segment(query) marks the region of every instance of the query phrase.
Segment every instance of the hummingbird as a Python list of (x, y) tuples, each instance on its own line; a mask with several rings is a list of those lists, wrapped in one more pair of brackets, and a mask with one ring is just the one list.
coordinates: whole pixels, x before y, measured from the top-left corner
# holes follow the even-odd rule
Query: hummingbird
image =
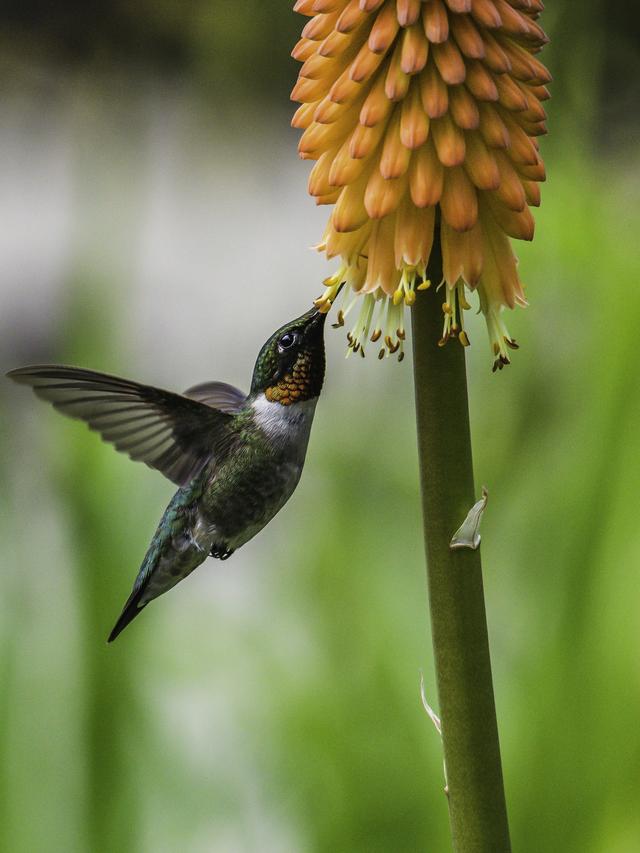
[(31, 386), (36, 394), (66, 416), (81, 420), (119, 450), (157, 470), (179, 487), (164, 512), (137, 575), (130, 595), (107, 641), (111, 643), (150, 602), (176, 585), (210, 556), (224, 561), (266, 526), (293, 494), (302, 472), (317, 401), (322, 388), (325, 370), (324, 329), (325, 314), (314, 308), (272, 333), (257, 355), (249, 395), (228, 384), (214, 381), (196, 385), (181, 394), (83, 368), (50, 364), (28, 366), (12, 370), (6, 375), (19, 383)]

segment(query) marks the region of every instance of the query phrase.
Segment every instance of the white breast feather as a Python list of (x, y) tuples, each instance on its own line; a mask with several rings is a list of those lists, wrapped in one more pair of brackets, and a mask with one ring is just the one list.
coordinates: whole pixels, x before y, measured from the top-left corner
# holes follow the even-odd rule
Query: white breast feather
[(274, 401), (268, 401), (264, 394), (260, 394), (253, 402), (252, 406), (255, 413), (256, 423), (274, 443), (286, 444), (290, 443), (305, 450), (308, 440), (317, 400), (315, 399), (299, 402), (286, 406)]

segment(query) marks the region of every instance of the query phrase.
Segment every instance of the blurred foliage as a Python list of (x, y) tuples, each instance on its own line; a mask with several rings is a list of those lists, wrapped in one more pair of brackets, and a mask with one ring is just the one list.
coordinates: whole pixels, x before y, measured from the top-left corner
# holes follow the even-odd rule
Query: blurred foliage
[[(110, 648), (104, 643), (171, 488), (15, 389), (2, 385), (0, 536), (3, 571), (0, 581), (0, 851), (271, 851), (285, 853), (444, 851), (449, 845), (439, 741), (419, 702), (420, 669), (434, 704), (420, 535), (410, 365), (342, 364), (340, 339), (328, 334), (331, 372), (315, 424), (305, 476), (295, 497), (270, 528), (226, 564), (210, 563), (150, 609)], [(545, 23), (554, 40), (547, 53), (555, 75), (551, 138), (544, 143), (549, 170), (535, 244), (518, 248), (532, 306), (508, 320), (522, 347), (508, 371), (491, 375), (479, 319), (471, 319), (471, 399), (477, 481), (488, 485), (491, 500), (483, 523), (483, 551), (495, 681), (514, 848), (523, 852), (636, 853), (640, 836), (640, 668), (638, 664), (640, 543), (635, 507), (640, 449), (635, 338), (640, 315), (637, 154), (627, 143), (638, 117), (624, 109), (638, 83), (633, 21), (618, 2), (581, 5), (579, 22), (568, 3), (548, 9)], [(293, 65), (286, 59), (301, 24), (287, 4), (159, 3), (3, 3), (4, 62), (16, 68), (53, 62), (63, 67), (145, 68), (183, 76), (215, 96), (201, 103), (210, 111), (224, 94), (269, 94), (269, 103), (286, 102)], [(99, 367), (117, 363), (124, 373), (138, 330), (126, 327), (133, 310), (107, 261), (89, 276), (82, 255), (69, 272), (47, 357)], [(109, 174), (116, 188), (132, 183), (141, 166), (124, 145), (114, 153), (123, 171)], [(39, 358), (45, 345), (24, 327), (10, 337)], [(105, 258), (114, 251), (108, 224), (98, 220), (92, 226)], [(211, 138), (211, 168), (215, 174), (235, 169)], [(257, 288), (282, 286), (268, 267), (261, 281), (245, 281), (250, 304)], [(134, 227), (146, 227), (143, 205), (123, 217), (135, 248)], [(102, 186), (85, 178), (86, 205)], [(95, 78), (85, 74), (85, 116)], [(124, 118), (116, 130), (124, 141), (130, 129)], [(274, 134), (266, 122), (254, 130)]]
[[(31, 53), (37, 58), (44, 57), (67, 66), (91, 66), (104, 69), (114, 64), (164, 73), (188, 75), (222, 101), (238, 96), (275, 98), (286, 103), (290, 81), (297, 65), (288, 55), (299, 35), (300, 19), (286, 2), (267, 4), (258, 0), (246, 0), (239, 7), (236, 3), (205, 0), (117, 0), (113, 2), (62, 0), (54, 5), (36, 0), (7, 0), (0, 12), (0, 45), (4, 44), (5, 50)], [(247, 74), (247, 67), (260, 69), (260, 73), (252, 76)]]
[[(59, 0), (54, 4), (41, 0), (5, 0), (0, 11), (0, 46), (3, 54), (17, 56), (23, 61), (47, 59), (68, 67), (73, 65), (105, 69), (114, 66), (187, 76), (202, 86), (215, 103), (239, 98), (265, 100), (285, 105), (298, 65), (288, 55), (298, 38), (304, 19), (292, 11), (293, 4), (285, 0), (270, 4), (254, 0), (246, 0), (240, 5), (229, 0)], [(597, 123), (599, 144), (610, 142), (608, 123), (623, 119), (636, 121), (634, 107), (639, 98), (638, 41), (640, 30), (640, 12), (624, 0), (594, 0), (575, 9), (571, 4), (550, 4), (544, 16), (544, 26), (555, 38), (545, 51), (545, 60), (555, 74), (554, 98), (556, 103), (574, 99), (577, 110), (592, 109), (603, 113)], [(260, 68), (260, 74), (247, 74), (247, 69)]]

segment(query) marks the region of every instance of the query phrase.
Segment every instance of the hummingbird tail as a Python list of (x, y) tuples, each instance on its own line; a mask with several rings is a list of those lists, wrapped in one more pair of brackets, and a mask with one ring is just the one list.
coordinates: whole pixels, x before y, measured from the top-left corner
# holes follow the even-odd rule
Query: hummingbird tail
[(113, 642), (118, 636), (130, 623), (146, 606), (147, 602), (140, 604), (143, 592), (143, 587), (133, 593), (127, 601), (120, 616), (117, 621), (108, 638), (108, 643)]

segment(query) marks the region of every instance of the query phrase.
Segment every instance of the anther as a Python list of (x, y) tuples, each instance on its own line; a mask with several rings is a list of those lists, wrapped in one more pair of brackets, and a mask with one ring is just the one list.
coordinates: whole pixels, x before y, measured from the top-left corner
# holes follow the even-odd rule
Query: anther
[(379, 340), (382, 334), (382, 330), (378, 328), (379, 329), (375, 329), (370, 338), (371, 342), (375, 343)]

